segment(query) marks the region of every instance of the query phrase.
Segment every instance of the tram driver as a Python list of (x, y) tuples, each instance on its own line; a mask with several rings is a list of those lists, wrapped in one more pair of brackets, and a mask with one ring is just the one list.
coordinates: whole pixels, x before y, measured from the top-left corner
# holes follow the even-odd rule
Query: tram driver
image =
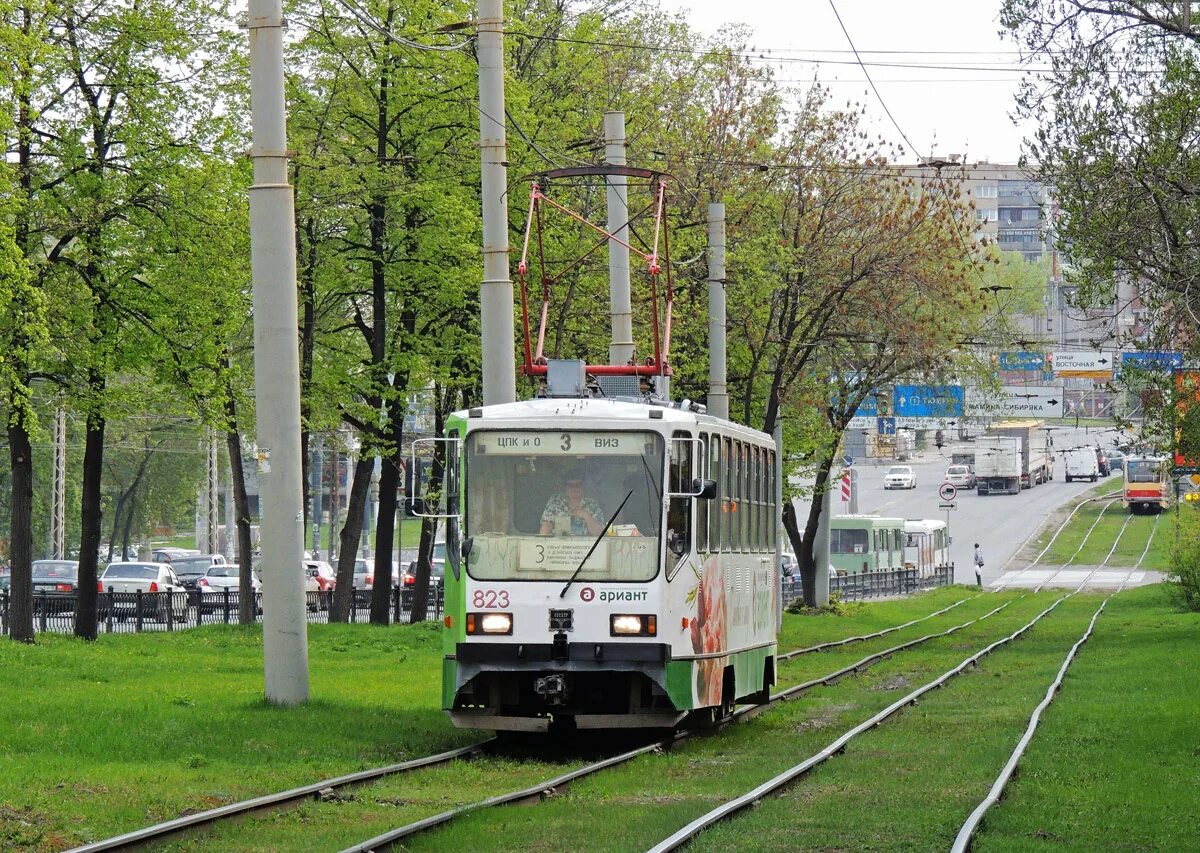
[(582, 473), (577, 470), (570, 470), (565, 481), (565, 491), (555, 494), (548, 500), (541, 517), (540, 534), (547, 535), (598, 536), (604, 527), (603, 512), (595, 500), (584, 496), (584, 485)]

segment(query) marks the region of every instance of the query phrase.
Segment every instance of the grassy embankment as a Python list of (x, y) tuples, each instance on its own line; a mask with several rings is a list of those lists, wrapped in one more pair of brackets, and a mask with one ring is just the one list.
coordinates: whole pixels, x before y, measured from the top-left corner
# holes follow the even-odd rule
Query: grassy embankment
[[(313, 704), (286, 711), (262, 703), (257, 631), (216, 626), (172, 635), (112, 636), (90, 645), (48, 636), (32, 647), (0, 644), (0, 848), (58, 849), (231, 800), (464, 743), (472, 734), (452, 730), (438, 709), (439, 650), (432, 627), (310, 626)], [(977, 849), (1024, 849), (1044, 843), (1079, 850), (1138, 845), (1147, 850), (1187, 849), (1200, 832), (1193, 800), (1200, 735), (1192, 724), (1200, 684), (1178, 677), (1177, 656), (1200, 644), (1200, 617), (1178, 613), (1160, 586), (1126, 592), (1112, 603), (1047, 717), (1012, 794), (992, 815)], [(966, 621), (1009, 599), (1013, 605), (977, 625), (882, 662), (863, 675), (818, 690), (715, 737), (702, 738), (579, 783), (540, 805), (481, 813), (413, 844), (424, 849), (641, 850), (729, 796), (742, 792), (821, 748), (843, 731), (996, 638), (1010, 633), (1059, 596), (1049, 592), (1021, 599), (1014, 593), (979, 596), (936, 618), (873, 641), (781, 664), (781, 683), (793, 683), (825, 673), (879, 649)], [(942, 849), (998, 771), (1057, 667), (1101, 599), (1096, 595), (1070, 598), (1034, 631), (877, 729), (778, 798), (706, 835), (699, 848), (778, 849)], [(401, 823), (557, 774), (585, 758), (546, 755), (468, 762), (406, 776), (356, 793), (351, 803), (309, 803), (296, 810), (248, 820), (175, 848), (219, 850), (336, 849)], [(932, 612), (974, 591), (953, 588), (910, 599), (852, 607), (846, 615), (787, 616), (780, 646), (792, 647), (876, 630)]]

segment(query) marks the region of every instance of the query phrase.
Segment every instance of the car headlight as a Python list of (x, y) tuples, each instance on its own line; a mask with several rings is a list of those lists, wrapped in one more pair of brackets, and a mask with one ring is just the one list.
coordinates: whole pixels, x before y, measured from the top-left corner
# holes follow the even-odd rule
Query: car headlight
[(466, 613), (466, 633), (476, 635), (482, 634), (493, 635), (511, 635), (513, 631), (513, 621), (512, 614), (500, 612)]
[(612, 614), (610, 618), (610, 635), (615, 636), (656, 636), (656, 615)]

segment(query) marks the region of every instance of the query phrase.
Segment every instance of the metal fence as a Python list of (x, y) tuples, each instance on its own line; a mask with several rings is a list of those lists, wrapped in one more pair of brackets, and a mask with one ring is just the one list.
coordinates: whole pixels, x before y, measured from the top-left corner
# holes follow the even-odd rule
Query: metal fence
[[(871, 571), (853, 574), (831, 576), (829, 580), (829, 595), (846, 601), (877, 597), (904, 595), (936, 587), (951, 585), (954, 581), (954, 569), (951, 565), (937, 567), (929, 574), (921, 576), (917, 569), (898, 569)], [(803, 598), (802, 584), (798, 577), (784, 578), (782, 593), (785, 607), (794, 600)]]
[[(176, 631), (203, 625), (238, 623), (239, 597), (236, 589), (217, 591), (141, 592), (127, 593), (109, 592), (97, 593), (99, 633), (124, 633)], [(33, 596), (34, 629), (39, 632), (74, 633), (76, 598), (75, 593), (50, 595), (40, 591)], [(390, 621), (395, 624), (409, 623), (411, 614), (412, 590), (392, 588), (389, 610)], [(307, 622), (327, 624), (332, 594), (312, 591), (307, 594)], [(369, 621), (370, 592), (356, 591), (349, 617), (351, 623)], [(443, 592), (440, 585), (430, 587), (426, 614), (428, 619), (441, 619), (444, 607)], [(8, 635), (10, 631), (11, 591), (0, 589), (0, 635)], [(255, 593), (255, 621), (262, 619), (262, 594)]]

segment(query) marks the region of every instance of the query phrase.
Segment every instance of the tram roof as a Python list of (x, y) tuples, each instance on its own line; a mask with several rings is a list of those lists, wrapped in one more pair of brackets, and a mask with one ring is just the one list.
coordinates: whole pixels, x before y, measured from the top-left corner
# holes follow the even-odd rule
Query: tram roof
[[(530, 426), (549, 423), (561, 426), (564, 422), (589, 420), (627, 427), (631, 422), (646, 421), (652, 425), (656, 422), (717, 427), (726, 430), (743, 433), (758, 440), (770, 439), (765, 433), (743, 425), (707, 414), (674, 407), (600, 398), (538, 398), (457, 411), (454, 415), (470, 422), (473, 427), (487, 426), (490, 420), (511, 428), (515, 422), (530, 421)], [(651, 412), (662, 413), (652, 417)]]

